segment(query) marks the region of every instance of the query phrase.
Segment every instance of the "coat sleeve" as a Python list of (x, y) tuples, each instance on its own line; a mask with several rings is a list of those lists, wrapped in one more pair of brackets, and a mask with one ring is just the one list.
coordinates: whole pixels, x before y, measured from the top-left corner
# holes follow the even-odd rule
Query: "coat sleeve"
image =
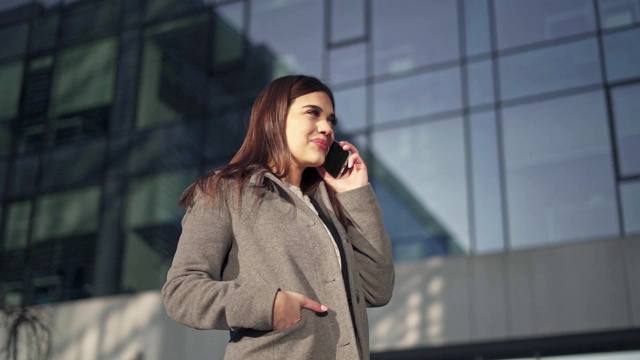
[(353, 247), (357, 265), (367, 305), (371, 307), (384, 306), (390, 301), (394, 285), (395, 275), (392, 257), (392, 248), (390, 239), (384, 229), (382, 213), (371, 185), (367, 185), (356, 189), (336, 194), (339, 200), (354, 225), (347, 228), (349, 238)]
[(230, 211), (226, 204), (213, 205), (211, 199), (206, 199), (201, 195), (196, 195), (195, 203), (188, 209), (182, 220), (182, 231), (171, 267), (168, 272), (166, 282), (162, 289), (163, 300), (168, 315), (177, 322), (196, 329), (227, 329), (250, 328), (258, 330), (271, 330), (273, 305), (278, 288), (261, 282), (240, 283), (236, 281), (222, 281), (222, 275), (227, 257), (233, 243), (233, 235)]

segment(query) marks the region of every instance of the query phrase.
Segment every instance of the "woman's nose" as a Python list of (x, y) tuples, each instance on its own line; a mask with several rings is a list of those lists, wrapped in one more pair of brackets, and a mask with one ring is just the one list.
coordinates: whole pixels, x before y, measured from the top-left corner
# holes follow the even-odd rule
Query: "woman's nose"
[(328, 121), (320, 121), (318, 124), (318, 132), (322, 134), (327, 136), (331, 136), (333, 133), (332, 127), (329, 123)]

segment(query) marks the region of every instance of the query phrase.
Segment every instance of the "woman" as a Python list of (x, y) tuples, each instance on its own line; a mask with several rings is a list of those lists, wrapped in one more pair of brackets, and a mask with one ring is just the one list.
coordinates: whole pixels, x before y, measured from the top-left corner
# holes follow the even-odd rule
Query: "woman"
[(366, 166), (355, 147), (347, 142), (340, 142), (343, 149), (351, 152), (346, 172), (336, 180), (321, 167), (334, 137), (335, 116), (333, 95), (328, 87), (315, 78), (306, 76), (286, 76), (275, 80), (262, 91), (254, 103), (247, 135), (240, 149), (229, 164), (200, 178), (186, 190), (180, 202), (187, 210), (182, 223), (183, 228), (174, 259), (162, 291), (167, 312), (176, 321), (196, 329), (228, 329), (231, 335), (224, 358), (236, 359), (369, 359), (366, 307), (382, 306), (389, 302), (394, 284), (394, 275), (390, 241), (383, 228), (381, 213), (368, 179)]

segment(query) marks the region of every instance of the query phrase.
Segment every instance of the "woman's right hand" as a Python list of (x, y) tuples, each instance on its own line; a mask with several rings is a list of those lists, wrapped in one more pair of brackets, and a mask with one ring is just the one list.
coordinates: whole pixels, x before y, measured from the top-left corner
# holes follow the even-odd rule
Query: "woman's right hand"
[(273, 317), (272, 321), (274, 330), (284, 330), (293, 326), (301, 320), (301, 309), (307, 309), (319, 313), (323, 313), (329, 310), (327, 307), (301, 294), (287, 291), (278, 291), (274, 302), (273, 313)]

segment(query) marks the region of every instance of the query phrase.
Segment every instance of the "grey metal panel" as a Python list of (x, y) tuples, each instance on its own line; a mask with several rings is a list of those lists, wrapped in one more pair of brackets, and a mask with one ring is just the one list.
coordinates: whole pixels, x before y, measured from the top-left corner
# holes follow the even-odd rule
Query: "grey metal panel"
[(640, 326), (640, 237), (634, 237), (625, 239), (624, 249), (626, 257), (626, 262), (628, 282), (629, 296), (631, 312), (631, 321), (633, 325), (637, 327)]
[(508, 303), (510, 335), (518, 337), (535, 334), (536, 324), (536, 320), (533, 313), (533, 278), (531, 269), (532, 265), (532, 251), (520, 251), (511, 253), (505, 254), (507, 267), (507, 303)]
[(630, 325), (630, 316), (625, 290), (625, 277), (623, 265), (623, 249), (621, 240), (608, 240), (562, 246), (537, 250), (532, 252), (532, 258), (534, 313), (537, 333), (541, 335), (549, 335), (557, 333), (570, 333), (580, 331), (596, 331), (605, 329), (626, 327)]
[(471, 274), (470, 279), (472, 280), (471, 289), (470, 304), (473, 316), (473, 328), (472, 336), (474, 340), (484, 340), (502, 338), (507, 337), (507, 318), (508, 310), (506, 297), (505, 278), (505, 258), (504, 254), (498, 254), (486, 256), (470, 258)]
[(398, 348), (406, 348), (469, 341), (471, 337), (470, 318), (468, 270), (468, 259), (464, 257), (453, 257), (448, 259), (436, 258), (425, 261), (400, 263), (396, 265), (396, 285), (391, 302), (382, 309), (369, 309), (371, 350), (374, 351), (391, 347)]

